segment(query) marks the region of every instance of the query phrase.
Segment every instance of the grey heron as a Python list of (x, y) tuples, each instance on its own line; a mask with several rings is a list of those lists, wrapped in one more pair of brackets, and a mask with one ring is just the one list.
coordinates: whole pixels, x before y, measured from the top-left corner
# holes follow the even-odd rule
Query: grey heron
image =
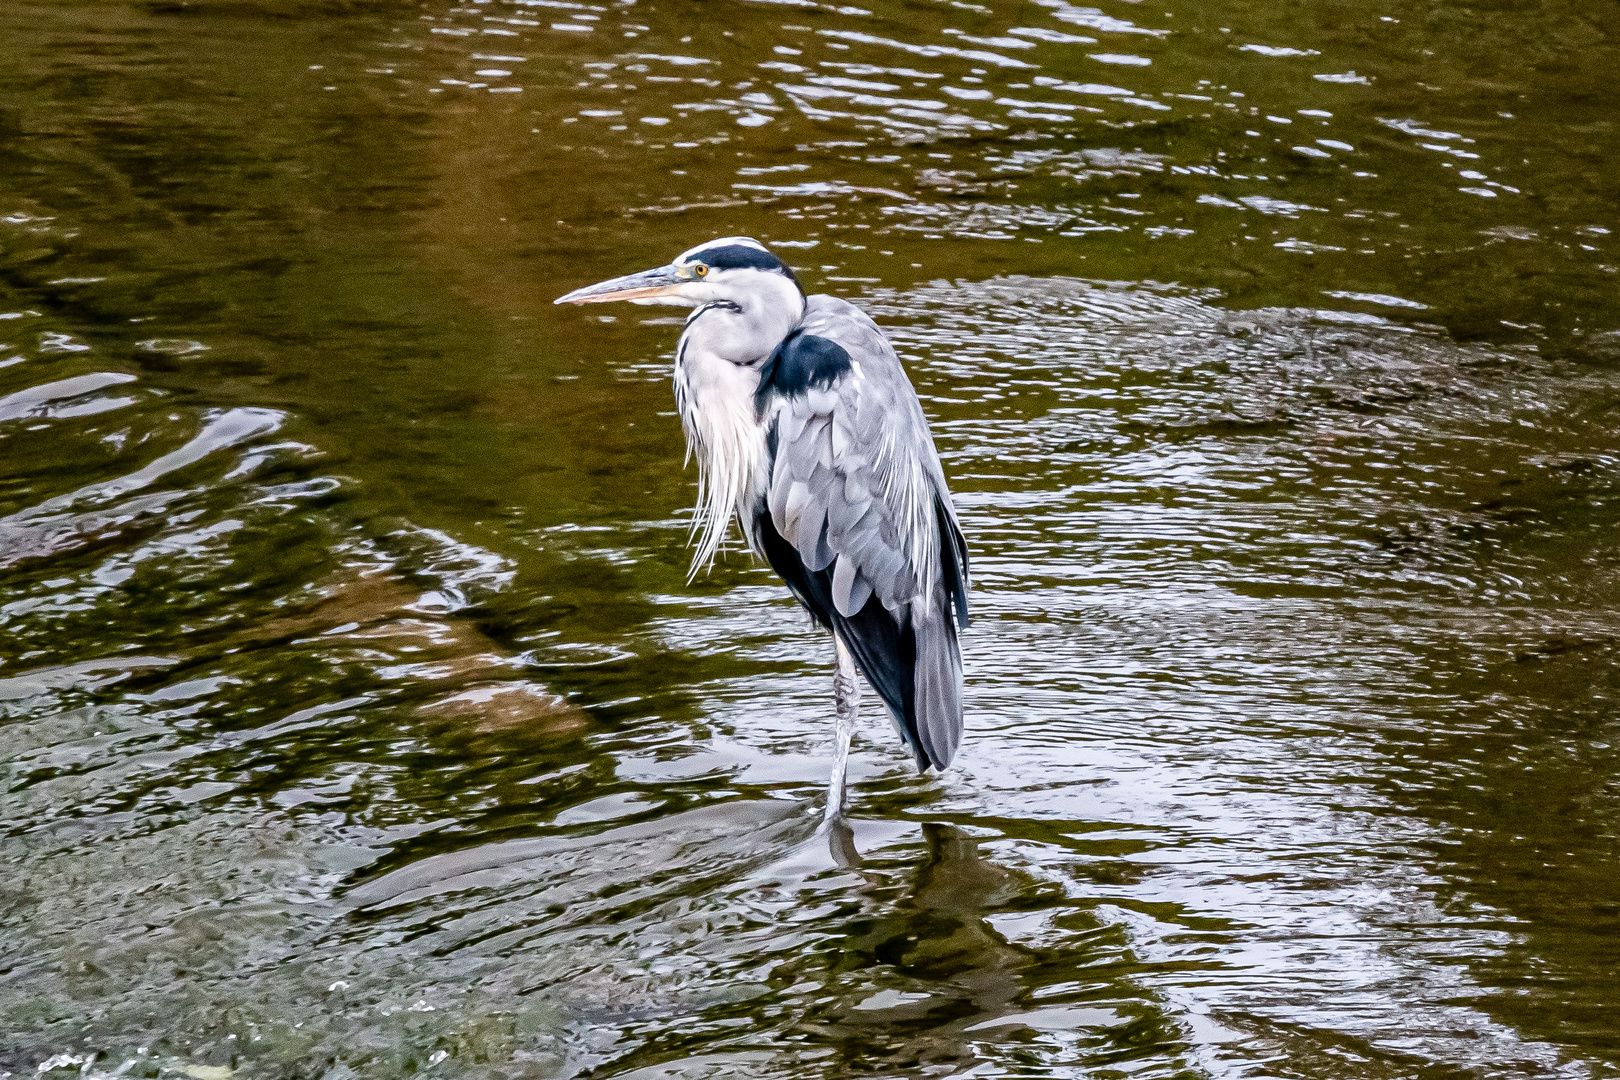
[(826, 811), (829, 824), (844, 811), (847, 758), (859, 704), (858, 668), (882, 699), (921, 772), (948, 767), (961, 740), (963, 681), (957, 629), (968, 625), (969, 555), (922, 406), (893, 349), (871, 318), (841, 298), (805, 295), (790, 268), (756, 239), (729, 236), (690, 248), (670, 264), (572, 291), (554, 302), (576, 304), (622, 301), (691, 307), (676, 352), (672, 381), (689, 453), (700, 465), (691, 574), (712, 563), (735, 518), (749, 547), (778, 573), (815, 622), (834, 637), (836, 737)]

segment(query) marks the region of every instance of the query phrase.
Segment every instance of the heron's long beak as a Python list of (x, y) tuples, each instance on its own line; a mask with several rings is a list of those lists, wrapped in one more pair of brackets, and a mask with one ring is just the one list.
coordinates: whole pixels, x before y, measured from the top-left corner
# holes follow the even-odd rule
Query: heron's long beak
[(579, 304), (624, 301), (658, 302), (658, 298), (675, 296), (685, 280), (674, 266), (665, 266), (612, 279), (575, 290), (555, 300), (555, 304)]

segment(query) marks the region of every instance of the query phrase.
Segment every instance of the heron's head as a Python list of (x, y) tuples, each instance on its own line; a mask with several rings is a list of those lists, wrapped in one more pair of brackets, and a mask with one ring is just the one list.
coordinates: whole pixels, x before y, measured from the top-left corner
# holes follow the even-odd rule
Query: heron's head
[(693, 247), (665, 266), (616, 278), (576, 290), (557, 299), (554, 303), (584, 304), (617, 301), (692, 307), (729, 303), (745, 310), (790, 303), (802, 307), (802, 292), (789, 267), (757, 240), (745, 237), (725, 237)]

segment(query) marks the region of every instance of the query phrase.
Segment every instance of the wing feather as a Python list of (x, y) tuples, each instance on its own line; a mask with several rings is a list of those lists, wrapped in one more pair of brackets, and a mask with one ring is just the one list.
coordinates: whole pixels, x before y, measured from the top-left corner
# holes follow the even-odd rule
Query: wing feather
[(832, 593), (834, 605), (837, 611), (846, 618), (857, 614), (872, 596), (872, 586), (858, 568), (856, 560), (845, 554), (836, 559), (832, 583)]
[(967, 553), (927, 422), (898, 358), (869, 318), (841, 299), (810, 297), (804, 322), (765, 367), (756, 404), (773, 432), (769, 482), (753, 531), (760, 549), (818, 621), (842, 636), (874, 689), (886, 703), (921, 769), (947, 766), (956, 751), (962, 728), (962, 673), (956, 626), (967, 622)]

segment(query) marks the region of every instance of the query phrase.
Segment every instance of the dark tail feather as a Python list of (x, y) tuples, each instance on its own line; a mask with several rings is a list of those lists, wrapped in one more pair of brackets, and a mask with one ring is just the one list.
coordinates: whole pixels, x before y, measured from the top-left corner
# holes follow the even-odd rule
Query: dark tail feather
[(969, 558), (965, 541), (946, 493), (935, 497), (935, 512), (941, 539), (943, 582), (948, 596), (952, 599), (959, 628), (966, 630), (970, 623), (967, 595), (969, 586)]
[(959, 746), (963, 729), (963, 676), (956, 627), (942, 590), (935, 593), (935, 603), (928, 609), (914, 611), (912, 619), (915, 643), (914, 692), (913, 700), (914, 718), (910, 726), (917, 734), (920, 771), (930, 765), (942, 771), (949, 765)]

